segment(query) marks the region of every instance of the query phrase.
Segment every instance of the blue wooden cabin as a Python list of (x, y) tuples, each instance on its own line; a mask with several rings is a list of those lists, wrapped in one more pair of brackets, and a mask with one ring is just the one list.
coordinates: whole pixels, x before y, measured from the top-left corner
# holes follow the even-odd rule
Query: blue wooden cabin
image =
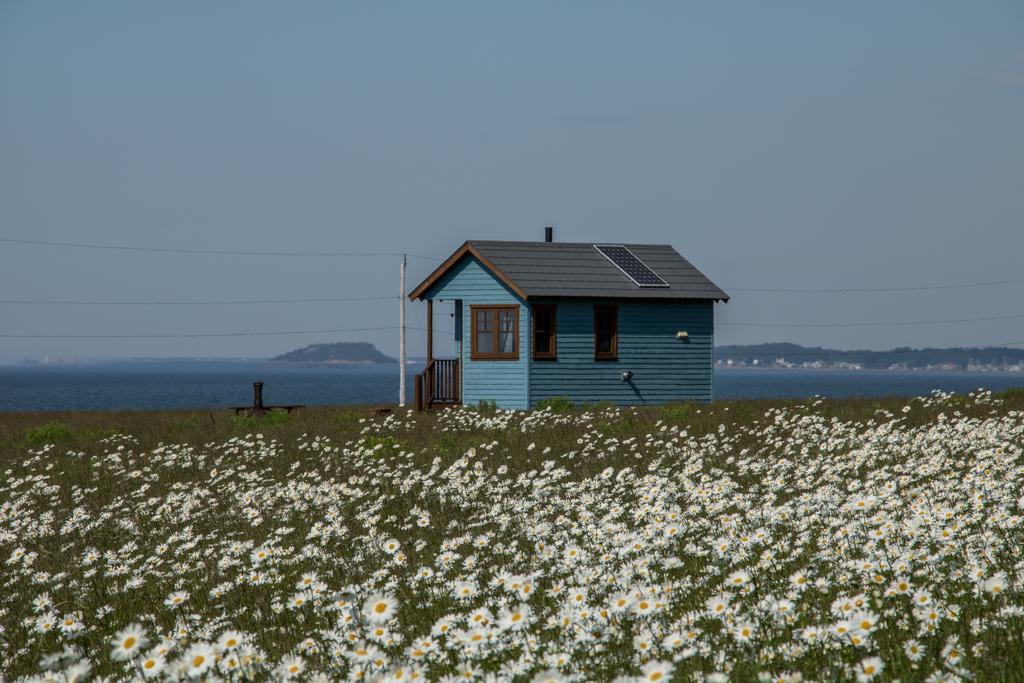
[[(543, 242), (503, 241), (467, 241), (410, 293), (410, 299), (427, 301), (427, 365), (415, 382), (417, 409), (492, 401), (504, 408), (527, 409), (550, 397), (567, 397), (577, 403), (607, 401), (620, 405), (655, 404), (679, 400), (709, 402), (712, 398), (714, 303), (730, 298), (669, 245), (562, 243), (553, 241), (550, 227)], [(455, 358), (433, 358), (433, 301), (454, 301)]]

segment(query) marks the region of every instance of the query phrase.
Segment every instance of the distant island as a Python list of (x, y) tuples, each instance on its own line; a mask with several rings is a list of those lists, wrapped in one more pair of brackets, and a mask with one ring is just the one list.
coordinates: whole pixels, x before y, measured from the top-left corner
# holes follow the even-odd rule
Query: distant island
[(767, 343), (769, 344), (720, 346), (714, 349), (715, 366), (719, 368), (786, 368), (817, 369), (971, 371), (1024, 372), (1024, 349), (997, 347), (975, 348), (933, 348), (915, 349), (904, 347), (886, 351), (854, 350), (850, 351), (805, 346), (789, 343)]
[(273, 357), (270, 361), (279, 362), (310, 363), (330, 365), (358, 365), (397, 364), (398, 360), (380, 352), (373, 344), (366, 342), (337, 342), (331, 343), (314, 344)]

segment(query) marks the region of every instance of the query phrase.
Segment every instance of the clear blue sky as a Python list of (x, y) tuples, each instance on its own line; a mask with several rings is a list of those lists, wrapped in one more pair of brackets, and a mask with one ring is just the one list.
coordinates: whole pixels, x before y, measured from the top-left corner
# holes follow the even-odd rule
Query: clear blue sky
[[(445, 3), (235, 2), (41, 2), (5, 0), (0, 5), (0, 237), (202, 249), (402, 251), (444, 257), (467, 238), (540, 239), (545, 223), (556, 225), (556, 240), (670, 242), (724, 288), (856, 288), (1024, 279), (1024, 5), (1018, 1), (614, 3), (588, 2)], [(0, 245), (0, 299), (163, 300), (279, 298), (397, 294), (396, 259), (299, 259), (165, 255)], [(913, 327), (833, 328), (736, 327), (729, 323), (927, 320), (1024, 314), (1024, 285), (880, 295), (771, 295), (733, 291), (733, 302), (718, 307), (718, 343), (789, 341), (846, 348), (978, 345), (1024, 340), (1024, 319)], [(279, 306), (85, 307), (0, 304), (0, 334), (95, 334), (257, 331), (394, 325), (396, 301)], [(0, 362), (31, 356), (268, 355), (318, 340), (365, 339), (395, 353), (394, 331), (348, 335), (184, 340), (0, 340)], [(410, 289), (430, 268), (428, 261), (410, 262)], [(422, 326), (423, 305), (410, 304), (411, 323)], [(410, 352), (422, 354), (423, 333), (413, 332)]]

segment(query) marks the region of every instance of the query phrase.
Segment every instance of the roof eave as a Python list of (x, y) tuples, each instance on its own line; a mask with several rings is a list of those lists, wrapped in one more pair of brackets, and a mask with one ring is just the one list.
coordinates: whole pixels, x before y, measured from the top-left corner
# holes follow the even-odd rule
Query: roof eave
[(602, 294), (598, 295), (576, 294), (553, 294), (542, 292), (533, 294), (534, 300), (545, 299), (614, 299), (631, 301), (707, 301), (728, 303), (731, 297), (727, 295), (717, 296), (696, 296), (688, 295), (664, 297), (654, 297), (619, 295), (613, 295)]

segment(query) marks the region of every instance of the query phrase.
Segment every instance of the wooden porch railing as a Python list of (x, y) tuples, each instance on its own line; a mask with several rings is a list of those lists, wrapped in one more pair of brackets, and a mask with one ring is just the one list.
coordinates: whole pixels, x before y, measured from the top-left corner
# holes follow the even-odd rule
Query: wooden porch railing
[(438, 407), (448, 407), (458, 405), (460, 401), (460, 386), (459, 363), (458, 359), (431, 359), (427, 364), (423, 372), (415, 376), (415, 401), (417, 410), (428, 410)]

